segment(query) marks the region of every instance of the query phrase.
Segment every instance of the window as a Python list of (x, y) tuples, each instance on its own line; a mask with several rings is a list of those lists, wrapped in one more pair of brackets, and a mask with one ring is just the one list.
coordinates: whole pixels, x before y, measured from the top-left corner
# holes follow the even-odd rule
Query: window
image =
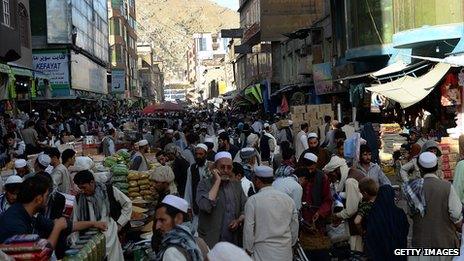
[(111, 35), (120, 36), (121, 34), (120, 24), (120, 20), (117, 18), (111, 18), (110, 21), (110, 33)]
[(199, 38), (199, 50), (202, 51), (207, 51), (206, 40), (206, 38)]
[(24, 5), (21, 2), (19, 5), (19, 16), (20, 20), (19, 21), (20, 29), (21, 45), (24, 47), (30, 48), (30, 39), (29, 32), (30, 34), (29, 22), (29, 18), (27, 10)]
[(3, 24), (7, 26), (11, 26), (10, 19), (10, 5), (9, 0), (2, 0), (3, 4)]

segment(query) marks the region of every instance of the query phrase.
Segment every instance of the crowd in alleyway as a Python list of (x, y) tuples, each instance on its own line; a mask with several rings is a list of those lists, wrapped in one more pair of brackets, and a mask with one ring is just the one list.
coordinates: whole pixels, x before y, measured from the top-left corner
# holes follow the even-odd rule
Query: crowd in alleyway
[[(338, 247), (346, 255), (359, 255), (375, 260), (394, 260), (407, 258), (394, 255), (394, 249), (411, 247), (424, 248), (459, 248), (464, 196), (464, 161), (458, 164), (453, 184), (443, 178), (440, 169), (441, 150), (434, 140), (422, 140), (417, 129), (411, 129), (405, 152), (409, 162), (401, 167), (397, 177), (386, 177), (379, 164), (378, 139), (370, 123), (356, 130), (347, 122), (338, 122), (326, 117), (325, 124), (316, 132), (309, 132), (308, 124), (301, 124), (295, 133), (291, 120), (281, 119), (270, 120), (256, 115), (236, 115), (228, 111), (173, 113), (156, 116), (165, 120), (160, 123), (139, 122), (140, 114), (132, 113), (125, 117), (78, 115), (68, 118), (49, 111), (44, 113), (20, 114), (14, 117), (6, 114), (1, 117), (0, 132), (3, 137), (0, 152), (2, 166), (14, 166), (15, 173), (4, 182), (0, 199), (0, 244), (13, 235), (36, 233), (48, 240), (58, 258), (64, 256), (66, 238), (74, 232), (93, 227), (105, 231), (108, 260), (121, 260), (124, 254), (117, 234), (129, 223), (132, 209), (132, 201), (117, 188), (99, 181), (85, 165), (91, 165), (70, 149), (60, 150), (60, 146), (88, 135), (100, 136), (102, 141), (99, 150), (106, 156), (114, 155), (127, 124), (133, 123), (139, 131), (137, 142), (131, 142), (130, 170), (149, 171), (157, 201), (151, 242), (152, 260), (293, 260), (295, 246), (301, 246), (311, 260), (332, 260)], [(397, 196), (391, 180), (400, 179), (400, 191), (408, 204), (407, 212), (395, 205)], [(64, 217), (64, 194), (76, 195), (72, 216)], [(151, 172), (146, 153), (156, 152), (157, 168)], [(32, 167), (27, 161), (29, 155), (37, 155)], [(412, 229), (412, 241), (408, 243), (410, 225)], [(464, 139), (460, 139), (460, 145), (464, 146)]]

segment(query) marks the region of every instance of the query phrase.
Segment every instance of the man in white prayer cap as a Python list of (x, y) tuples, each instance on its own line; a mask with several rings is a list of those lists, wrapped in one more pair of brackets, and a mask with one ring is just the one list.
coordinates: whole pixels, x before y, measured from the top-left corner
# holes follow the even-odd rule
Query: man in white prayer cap
[[(413, 223), (412, 243), (412, 247), (439, 248), (459, 248), (459, 239), (456, 232), (462, 221), (462, 205), (453, 186), (450, 182), (439, 179), (436, 174), (438, 167), (438, 160), (436, 155), (431, 152), (423, 152), (418, 159), (418, 165), (423, 179), (415, 179), (405, 184), (404, 188), (405, 194), (411, 210)], [(424, 257), (420, 257), (420, 260), (431, 260)], [(412, 260), (419, 260), (418, 258)]]
[(307, 134), (308, 142), (308, 149), (304, 150), (300, 157), (298, 161), (300, 161), (307, 152), (315, 154), (318, 158), (317, 167), (318, 169), (322, 169), (329, 162), (331, 157), (331, 153), (326, 149), (321, 147), (320, 144), (318, 136), (316, 133), (309, 133)]
[(147, 140), (140, 140), (137, 144), (139, 148), (135, 153), (132, 159), (130, 170), (142, 171), (148, 171), (148, 163), (144, 153), (148, 153), (149, 144)]
[(193, 215), (192, 220), (192, 231), (196, 231), (198, 226), (198, 218), (199, 211), (198, 206), (195, 200), (197, 192), (197, 187), (200, 181), (212, 174), (209, 171), (208, 167), (210, 163), (207, 159), (207, 153), (208, 149), (207, 145), (201, 143), (196, 145), (195, 150), (195, 163), (190, 166), (187, 171), (187, 179), (186, 181), (184, 198), (189, 204), (189, 209)]
[(0, 196), (0, 214), (7, 210), (7, 209), (17, 201), (17, 195), (18, 193), (23, 180), (20, 176), (16, 175), (11, 175), (13, 176), (8, 177), (3, 187), (4, 191)]
[(213, 247), (217, 242), (224, 241), (239, 245), (240, 242), (241, 228), (244, 218), (244, 206), (247, 199), (242, 189), (241, 183), (233, 178), (232, 167), (232, 157), (230, 153), (222, 151), (215, 154), (215, 162), (211, 170), (212, 174), (198, 182), (197, 193), (195, 199), (199, 209), (199, 216), (198, 235), (205, 240), (209, 247)]
[(234, 261), (238, 260), (243, 261), (252, 261), (252, 260), (248, 254), (242, 249), (230, 243), (226, 242), (220, 242), (215, 245), (209, 252), (207, 256), (209, 260), (220, 261)]
[(152, 239), (152, 247), (156, 255), (156, 260), (177, 261), (191, 260), (200, 261), (207, 253), (207, 246), (205, 253), (203, 253), (197, 243), (197, 239), (192, 235), (189, 228), (184, 223), (187, 219), (189, 206), (188, 202), (181, 198), (173, 195), (166, 195), (156, 210), (155, 216), (154, 233)]
[(26, 160), (24, 159), (19, 159), (15, 160), (15, 171), (17, 176), (23, 177), (30, 173), (30, 169), (29, 168)]
[(273, 179), (274, 181), (273, 169), (267, 166), (259, 166), (255, 168), (255, 174), (253, 179), (253, 183), (258, 193), (249, 198), (245, 206), (245, 218), (243, 235), (244, 249), (251, 255), (253, 260), (258, 261), (276, 260), (291, 261), (293, 256), (292, 251), (292, 246), (296, 244), (298, 237), (298, 213), (296, 209), (294, 201), (286, 194), (279, 191), (272, 187)]

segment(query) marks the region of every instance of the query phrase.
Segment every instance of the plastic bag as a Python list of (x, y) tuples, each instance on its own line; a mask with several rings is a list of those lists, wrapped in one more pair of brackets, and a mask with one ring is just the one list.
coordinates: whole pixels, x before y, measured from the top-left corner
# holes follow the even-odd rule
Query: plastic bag
[(329, 237), (332, 243), (336, 243), (349, 240), (350, 235), (349, 232), (348, 223), (344, 222), (341, 222), (338, 226), (334, 226), (331, 224), (327, 225), (326, 230), (327, 230), (327, 234)]

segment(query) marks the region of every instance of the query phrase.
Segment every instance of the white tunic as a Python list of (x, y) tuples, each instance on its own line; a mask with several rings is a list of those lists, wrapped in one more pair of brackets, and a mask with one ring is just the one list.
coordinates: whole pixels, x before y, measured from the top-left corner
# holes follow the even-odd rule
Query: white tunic
[[(123, 251), (118, 236), (118, 224), (122, 226), (126, 225), (129, 221), (131, 217), (132, 211), (132, 203), (130, 199), (120, 191), (117, 188), (113, 187), (114, 195), (116, 201), (120, 203), (122, 207), (121, 211), (121, 215), (117, 221), (110, 217), (110, 213), (106, 213), (106, 209), (102, 209), (101, 214), (102, 218), (98, 221), (106, 221), (108, 226), (107, 231), (104, 232), (106, 241), (106, 248), (107, 260), (124, 260)], [(90, 221), (96, 221), (93, 205), (89, 202), (88, 204), (90, 217)], [(74, 211), (74, 220), (77, 220), (77, 211)]]
[(292, 246), (296, 243), (298, 236), (298, 215), (293, 200), (287, 195), (275, 189), (271, 186), (263, 188), (256, 194), (249, 198), (245, 206), (245, 218), (243, 236), (244, 249), (252, 253), (253, 260), (262, 261), (272, 260), (287, 261), (292, 261)]

